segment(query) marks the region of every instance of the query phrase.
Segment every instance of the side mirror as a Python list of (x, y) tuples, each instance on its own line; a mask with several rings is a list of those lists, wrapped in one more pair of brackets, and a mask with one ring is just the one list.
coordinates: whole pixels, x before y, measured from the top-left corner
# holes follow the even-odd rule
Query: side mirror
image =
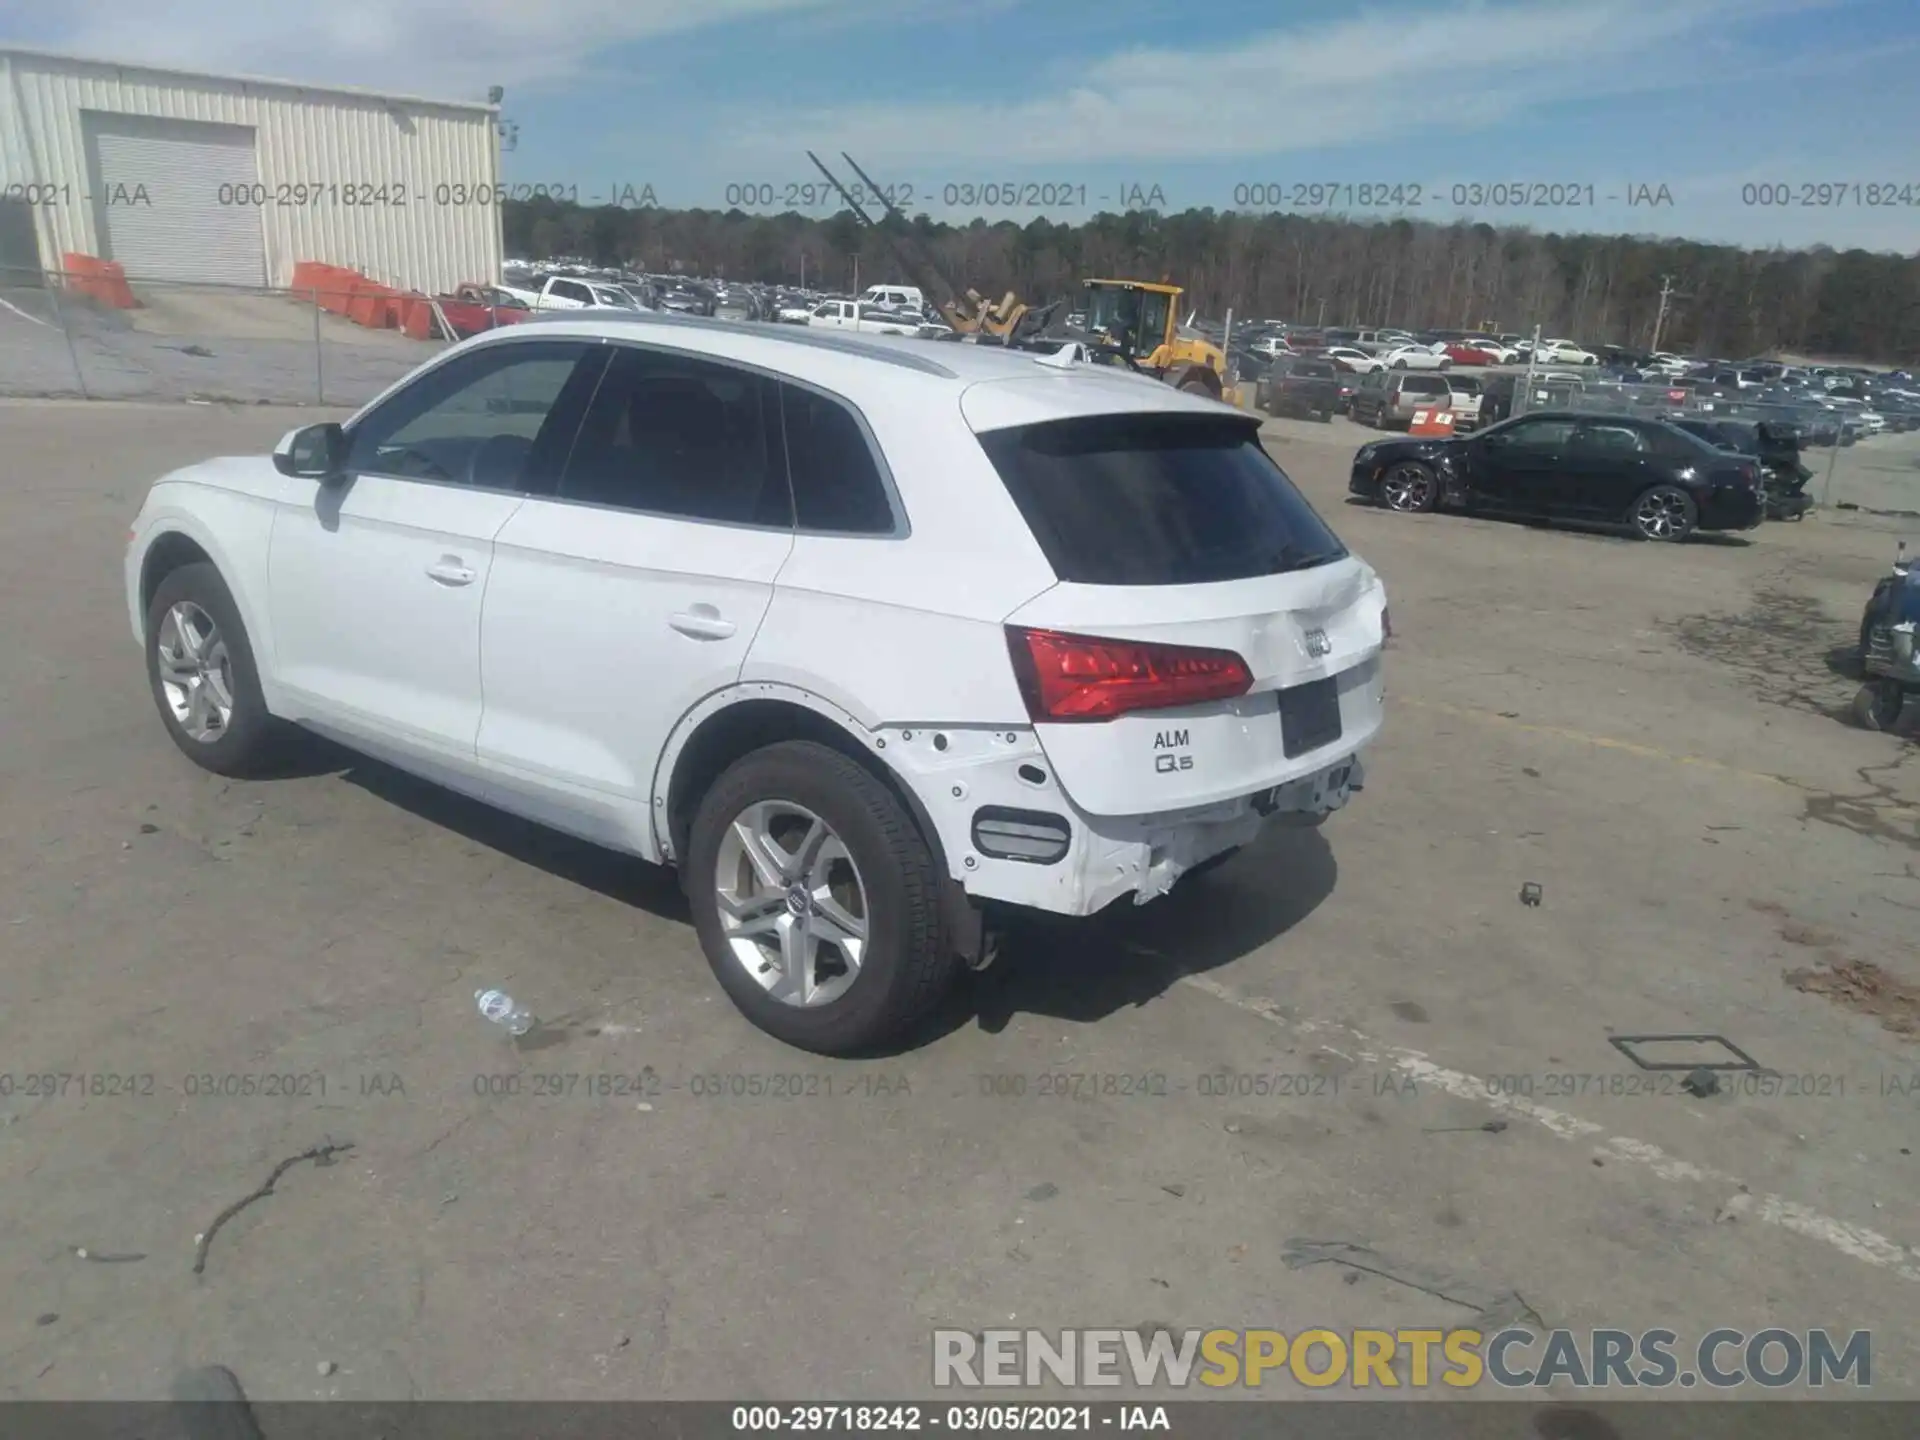
[(293, 430), (283, 437), (273, 451), (274, 467), (285, 476), (326, 481), (338, 476), (346, 459), (347, 443), (343, 428), (337, 423), (327, 422)]

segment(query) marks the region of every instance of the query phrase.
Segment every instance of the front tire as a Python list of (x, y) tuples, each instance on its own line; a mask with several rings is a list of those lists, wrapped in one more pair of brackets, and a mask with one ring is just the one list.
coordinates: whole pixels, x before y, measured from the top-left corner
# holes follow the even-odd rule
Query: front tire
[(1678, 543), (1685, 540), (1693, 533), (1698, 521), (1697, 507), (1691, 496), (1674, 485), (1659, 485), (1650, 488), (1637, 497), (1628, 511), (1628, 525), (1638, 538), (1665, 543)]
[(1381, 502), (1389, 509), (1399, 513), (1427, 513), (1436, 509), (1439, 493), (1438, 479), (1432, 468), (1419, 461), (1402, 461), (1391, 466), (1380, 482)]
[(260, 772), (274, 758), (279, 738), (277, 724), (266, 708), (248, 635), (229, 589), (214, 565), (199, 561), (174, 570), (162, 579), (147, 610), (145, 649), (150, 688), (170, 738), (197, 765), (219, 775), (239, 777)]
[(881, 780), (842, 753), (814, 742), (793, 740), (754, 751), (729, 767), (702, 799), (692, 825), (684, 876), (698, 934), (715, 976), (746, 1017), (764, 1031), (798, 1048), (829, 1056), (871, 1052), (905, 1038), (946, 994), (958, 969), (940, 914), (938, 873), (930, 847), (900, 800)]

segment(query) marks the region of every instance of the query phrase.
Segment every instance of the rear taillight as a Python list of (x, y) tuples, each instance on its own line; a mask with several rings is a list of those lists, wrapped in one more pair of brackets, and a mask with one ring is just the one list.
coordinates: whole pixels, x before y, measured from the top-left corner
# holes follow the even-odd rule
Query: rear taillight
[(1252, 675), (1244, 659), (1231, 651), (1104, 639), (1010, 626), (1006, 628), (1011, 658), (1030, 716), (1037, 721), (1099, 721), (1132, 712), (1190, 705), (1244, 695), (1252, 686)]

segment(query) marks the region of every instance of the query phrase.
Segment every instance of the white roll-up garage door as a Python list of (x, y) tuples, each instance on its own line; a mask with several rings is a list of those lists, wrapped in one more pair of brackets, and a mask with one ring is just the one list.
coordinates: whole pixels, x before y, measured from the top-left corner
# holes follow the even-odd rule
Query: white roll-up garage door
[(105, 259), (120, 262), (129, 278), (254, 286), (266, 284), (261, 210), (248, 203), (231, 203), (235, 186), (243, 198), (251, 193), (258, 178), (254, 130), (250, 127), (86, 111), (82, 119), (90, 163), (95, 216)]

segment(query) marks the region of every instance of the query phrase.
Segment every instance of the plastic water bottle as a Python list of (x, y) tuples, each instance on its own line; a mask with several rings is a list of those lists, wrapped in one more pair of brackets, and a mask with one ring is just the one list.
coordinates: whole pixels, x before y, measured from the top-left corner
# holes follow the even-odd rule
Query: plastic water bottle
[(480, 1013), (487, 1020), (503, 1027), (511, 1035), (517, 1037), (526, 1035), (538, 1021), (530, 1010), (514, 1001), (510, 995), (498, 989), (476, 991), (475, 998)]

